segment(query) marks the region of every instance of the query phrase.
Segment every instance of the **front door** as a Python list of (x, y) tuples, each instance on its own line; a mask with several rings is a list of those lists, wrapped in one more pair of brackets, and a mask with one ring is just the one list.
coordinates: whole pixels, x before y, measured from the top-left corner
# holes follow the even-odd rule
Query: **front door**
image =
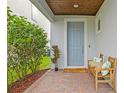
[(70, 66), (84, 66), (84, 22), (67, 22), (67, 47), (68, 45), (67, 50), (68, 57), (67, 61), (68, 59), (67, 65)]

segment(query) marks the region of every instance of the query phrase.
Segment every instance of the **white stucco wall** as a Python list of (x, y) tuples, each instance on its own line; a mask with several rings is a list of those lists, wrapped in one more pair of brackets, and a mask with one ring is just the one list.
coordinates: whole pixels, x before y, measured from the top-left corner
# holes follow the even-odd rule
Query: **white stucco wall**
[[(64, 36), (65, 38), (64, 33), (64, 19), (67, 18), (83, 18), (87, 20), (87, 42), (88, 40), (87, 45), (87, 55), (88, 59), (92, 58), (94, 55), (94, 24), (95, 26), (94, 21), (94, 17), (82, 17), (84, 16), (80, 17), (82, 16), (78, 17), (80, 16), (74, 17), (76, 16), (71, 16), (65, 17), (67, 16), (60, 16), (62, 17), (58, 17), (54, 18), (57, 20), (55, 22), (51, 23), (51, 46), (54, 45), (58, 45), (60, 49), (60, 58), (58, 60), (60, 70), (61, 69), (63, 69), (64, 65), (64, 59), (65, 61), (64, 54), (65, 49), (64, 46), (65, 41), (64, 43)], [(88, 44), (92, 45), (91, 46), (91, 48), (88, 48)], [(52, 68), (54, 68), (54, 65), (52, 65)]]
[(50, 41), (50, 23), (48, 19), (38, 10), (37, 13), (37, 18), (36, 19), (37, 23), (32, 20), (31, 15), (31, 11), (32, 3), (28, 0), (7, 0), (7, 4), (13, 12), (13, 13), (18, 15), (21, 16), (26, 16), (24, 17), (28, 18), (28, 20), (38, 25), (45, 30), (48, 34), (48, 37)]
[[(51, 46), (54, 45), (58, 45), (58, 46), (60, 50), (60, 58), (58, 60), (59, 64), (59, 68), (61, 68), (65, 65), (63, 63), (64, 61), (64, 19), (60, 19), (52, 23), (51, 24)], [(52, 63), (52, 68), (54, 68), (54, 66)]]
[(101, 33), (100, 33), (97, 35), (95, 35), (95, 54), (99, 53), (97, 52), (101, 52), (106, 56), (115, 56), (116, 58), (117, 54), (117, 8), (116, 4), (117, 4), (116, 0), (105, 0), (104, 4), (102, 6), (97, 15), (100, 13), (101, 15)]

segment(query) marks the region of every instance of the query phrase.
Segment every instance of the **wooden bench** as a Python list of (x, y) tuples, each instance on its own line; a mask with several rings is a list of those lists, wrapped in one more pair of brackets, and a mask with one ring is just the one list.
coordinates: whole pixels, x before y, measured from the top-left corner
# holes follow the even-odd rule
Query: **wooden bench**
[[(111, 68), (105, 68), (107, 69), (99, 68), (102, 66), (98, 67), (95, 66), (99, 65), (102, 65), (101, 62), (97, 62), (99, 63), (95, 62), (93, 63), (97, 63), (95, 65), (93, 64), (94, 65), (90, 64), (89, 65), (89, 69), (90, 73), (95, 77), (96, 91), (98, 90), (98, 83), (111, 83), (113, 90), (115, 90), (115, 74), (117, 63), (117, 62), (116, 58), (114, 58), (110, 56), (108, 58), (109, 63), (110, 61), (111, 63)], [(103, 76), (100, 72), (104, 70), (108, 70), (109, 72), (107, 75)], [(92, 61), (90, 60), (89, 60), (89, 63)]]

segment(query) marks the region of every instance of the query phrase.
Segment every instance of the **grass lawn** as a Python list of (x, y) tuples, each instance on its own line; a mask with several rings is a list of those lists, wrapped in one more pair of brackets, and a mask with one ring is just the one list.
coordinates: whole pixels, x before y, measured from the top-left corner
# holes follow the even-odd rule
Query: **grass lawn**
[[(8, 68), (9, 69), (8, 76), (8, 83), (9, 85), (19, 79), (16, 73), (17, 72), (12, 69)], [(48, 56), (44, 57), (43, 58), (41, 61), (42, 63), (40, 65), (40, 70), (47, 69), (49, 69), (51, 65), (50, 64), (50, 57), (46, 57)], [(29, 74), (32, 72), (29, 70), (28, 73)]]
[(50, 62), (50, 57), (43, 57), (42, 64), (40, 66), (41, 71), (43, 69), (47, 69), (51, 67)]

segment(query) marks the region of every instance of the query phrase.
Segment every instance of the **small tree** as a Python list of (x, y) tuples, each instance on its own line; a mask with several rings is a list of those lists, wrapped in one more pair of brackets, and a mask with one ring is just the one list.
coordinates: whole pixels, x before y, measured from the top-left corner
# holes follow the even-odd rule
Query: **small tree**
[(58, 71), (58, 62), (57, 61), (60, 55), (60, 53), (59, 49), (57, 45), (56, 45), (52, 46), (53, 55), (52, 53), (53, 57), (54, 58), (51, 58), (52, 61), (55, 65), (55, 71)]

